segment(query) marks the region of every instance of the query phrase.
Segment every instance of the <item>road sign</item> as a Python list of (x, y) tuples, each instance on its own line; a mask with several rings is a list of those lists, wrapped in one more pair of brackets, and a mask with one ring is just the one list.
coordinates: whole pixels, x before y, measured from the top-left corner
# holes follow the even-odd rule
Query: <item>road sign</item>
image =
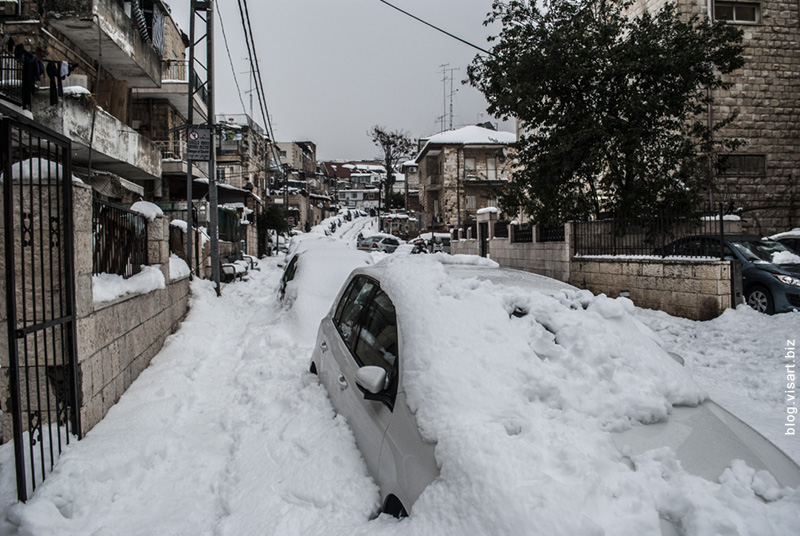
[(190, 126), (188, 130), (188, 140), (187, 147), (189, 160), (204, 161), (210, 160), (211, 156), (211, 129), (204, 126)]

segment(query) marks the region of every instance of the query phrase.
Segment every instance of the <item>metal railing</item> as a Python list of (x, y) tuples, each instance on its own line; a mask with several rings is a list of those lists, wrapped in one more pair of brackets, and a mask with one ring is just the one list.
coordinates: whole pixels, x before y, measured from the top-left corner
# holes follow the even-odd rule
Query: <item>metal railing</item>
[(724, 257), (722, 242), (732, 223), (726, 220), (721, 213), (703, 213), (679, 215), (660, 215), (636, 217), (617, 217), (600, 220), (573, 223), (575, 255), (590, 256), (658, 256), (663, 257), (673, 255), (675, 250), (672, 244), (680, 240), (684, 242), (696, 237), (700, 245), (703, 237), (715, 239), (704, 241), (716, 245), (710, 248), (705, 246), (692, 249), (690, 243), (679, 248), (694, 257)]
[(516, 227), (513, 236), (512, 243), (533, 243), (533, 228), (524, 228)]
[(185, 161), (186, 160), (185, 156), (187, 151), (187, 145), (186, 141), (180, 140), (154, 140), (154, 142), (161, 151), (163, 159), (169, 159)]
[(499, 238), (507, 238), (509, 235), (509, 231), (508, 227), (509, 223), (506, 221), (499, 221), (494, 223), (494, 237)]
[(147, 220), (142, 215), (118, 206), (98, 200), (93, 200), (93, 237), (94, 241), (93, 260), (93, 274), (107, 273), (120, 275), (127, 278), (141, 271), (143, 265), (148, 265)]
[(4, 52), (0, 54), (0, 95), (3, 99), (18, 105), (22, 105), (22, 64), (16, 61), (13, 55)]
[(563, 224), (558, 226), (537, 226), (538, 232), (538, 242), (565, 242), (565, 229)]
[(162, 80), (177, 80), (187, 82), (188, 80), (188, 60), (164, 60), (162, 63)]

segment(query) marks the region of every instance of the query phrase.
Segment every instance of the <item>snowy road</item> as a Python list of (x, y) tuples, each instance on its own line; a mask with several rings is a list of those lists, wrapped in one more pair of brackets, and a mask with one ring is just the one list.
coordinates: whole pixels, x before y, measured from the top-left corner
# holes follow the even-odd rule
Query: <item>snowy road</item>
[[(104, 420), (81, 441), (70, 447), (53, 473), (28, 503), (9, 506), (14, 500), (13, 451), (8, 444), (0, 450), (0, 506), (7, 511), (0, 524), (0, 534), (57, 535), (185, 535), (416, 534), (421, 527), (385, 517), (372, 519), (380, 497), (343, 419), (334, 414), (324, 390), (307, 371), (313, 340), (297, 340), (296, 320), (287, 315), (276, 298), (280, 272), (276, 258), (268, 258), (248, 281), (226, 286), (220, 299), (209, 282), (194, 281), (191, 312), (182, 326)], [(782, 440), (779, 436), (784, 379), (777, 364), (785, 337), (799, 338), (800, 315), (763, 316), (747, 311), (730, 311), (720, 319), (705, 323), (692, 322), (649, 311), (638, 311), (637, 317), (658, 332), (668, 347), (683, 353), (691, 370), (714, 397), (768, 435), (797, 460), (800, 456), (797, 439)], [(349, 243), (371, 220), (364, 218), (343, 224), (336, 234)]]

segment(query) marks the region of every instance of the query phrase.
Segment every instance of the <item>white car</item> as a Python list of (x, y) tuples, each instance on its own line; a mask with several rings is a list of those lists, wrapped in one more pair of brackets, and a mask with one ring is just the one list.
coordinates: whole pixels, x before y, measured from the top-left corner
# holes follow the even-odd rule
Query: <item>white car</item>
[(377, 234), (360, 239), (357, 244), (357, 249), (364, 251), (375, 251), (387, 253), (392, 253), (404, 242), (400, 239), (391, 235)]
[[(633, 516), (652, 533), (679, 534), (698, 519), (724, 524), (742, 513), (768, 516), (794, 508), (782, 503), (770, 511), (764, 504), (789, 500), (785, 486), (800, 487), (800, 467), (746, 424), (706, 398), (679, 362), (660, 347), (655, 335), (630, 315), (631, 302), (600, 297), (548, 278), (493, 266), (486, 259), (399, 254), (353, 272), (321, 322), (310, 366), (326, 389), (334, 409), (346, 418), (372, 477), (380, 488), (380, 511), (400, 517), (411, 514), (416, 502), (425, 500), (427, 516), (437, 500), (464, 510), (455, 517), (470, 516), (505, 527), (538, 522), (550, 512), (564, 523), (562, 533), (587, 533), (588, 527), (612, 529), (615, 517)], [(725, 504), (725, 487), (742, 474), (751, 476), (751, 485), (739, 493), (748, 506)], [(463, 495), (449, 503), (443, 498), (455, 488)]]

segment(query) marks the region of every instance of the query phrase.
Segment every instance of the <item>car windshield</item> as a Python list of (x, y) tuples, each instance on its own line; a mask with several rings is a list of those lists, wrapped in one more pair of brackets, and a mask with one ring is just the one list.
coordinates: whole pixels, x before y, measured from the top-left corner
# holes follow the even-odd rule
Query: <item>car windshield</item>
[(732, 243), (741, 254), (750, 262), (762, 262), (778, 264), (790, 264), (794, 263), (792, 258), (796, 258), (799, 263), (800, 258), (783, 245), (777, 241), (757, 240), (733, 241)]

